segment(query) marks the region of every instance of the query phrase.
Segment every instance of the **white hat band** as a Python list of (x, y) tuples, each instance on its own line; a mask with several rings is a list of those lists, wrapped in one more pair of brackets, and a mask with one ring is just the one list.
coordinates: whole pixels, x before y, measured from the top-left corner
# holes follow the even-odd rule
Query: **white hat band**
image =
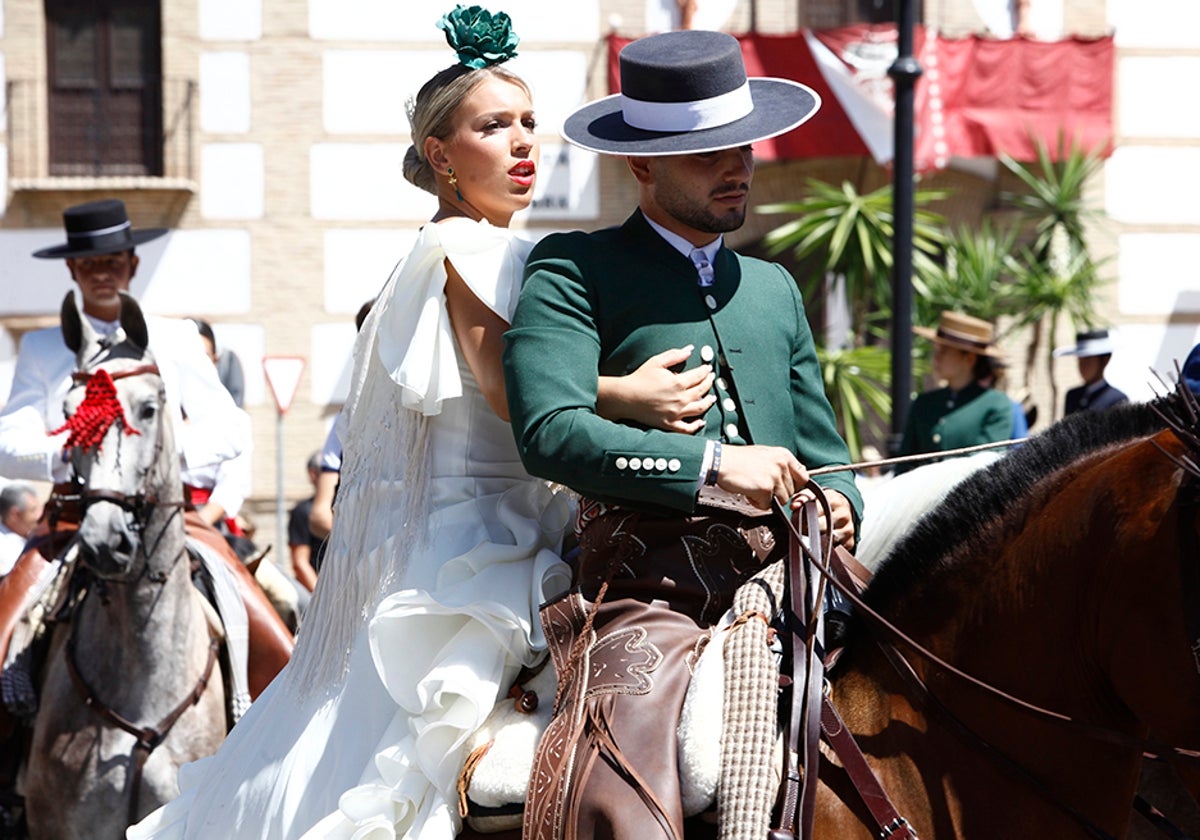
[(666, 132), (692, 131), (723, 126), (749, 115), (753, 110), (754, 105), (748, 80), (738, 88), (721, 95), (701, 100), (678, 102), (656, 102), (637, 100), (621, 94), (621, 107), (624, 120), (630, 126), (647, 131)]
[(131, 228), (131, 224), (128, 220), (120, 224), (100, 229), (96, 229), (84, 231), (77, 231), (70, 233), (68, 238), (89, 237), (94, 237), (106, 235), (114, 233)]

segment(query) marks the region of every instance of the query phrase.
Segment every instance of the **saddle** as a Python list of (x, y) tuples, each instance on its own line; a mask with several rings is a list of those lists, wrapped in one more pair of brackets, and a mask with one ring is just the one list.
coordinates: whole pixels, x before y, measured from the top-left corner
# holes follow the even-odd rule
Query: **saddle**
[[(760, 840), (766, 834), (777, 792), (783, 779), (784, 731), (779, 725), (780, 669), (784, 661), (780, 616), (786, 595), (784, 584), (786, 559), (759, 570), (737, 591), (732, 607), (702, 641), (678, 724), (680, 780), (685, 817), (717, 811), (732, 825), (746, 826), (745, 836)], [(539, 740), (548, 725), (557, 684), (553, 669), (542, 666), (538, 671), (524, 672), (469, 742), (469, 754), (458, 781), (460, 814), (472, 829), (482, 834), (520, 828), (529, 775)], [(871, 575), (848, 552), (837, 548), (830, 563), (840, 579), (860, 592)], [(810, 530), (816, 533), (815, 517)]]

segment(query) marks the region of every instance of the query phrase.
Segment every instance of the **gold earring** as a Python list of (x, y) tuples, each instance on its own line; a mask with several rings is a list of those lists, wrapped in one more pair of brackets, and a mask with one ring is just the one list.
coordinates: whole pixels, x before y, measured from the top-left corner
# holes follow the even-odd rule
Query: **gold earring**
[(452, 167), (448, 167), (447, 173), (448, 175), (448, 182), (450, 186), (454, 188), (456, 196), (459, 202), (463, 202), (464, 198), (457, 185), (458, 180), (454, 173)]

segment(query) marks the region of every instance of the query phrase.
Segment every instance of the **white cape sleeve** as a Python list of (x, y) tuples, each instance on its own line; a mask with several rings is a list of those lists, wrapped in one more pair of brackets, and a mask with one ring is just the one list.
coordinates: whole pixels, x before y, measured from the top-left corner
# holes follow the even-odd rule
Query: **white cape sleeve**
[(446, 274), (444, 260), (449, 259), (473, 293), (506, 322), (511, 320), (524, 261), (531, 245), (512, 236), (507, 229), (493, 227), (485, 221), (451, 219), (423, 227), (410, 255), (394, 271), (382, 297), (382, 309), (378, 317), (377, 346), (380, 361), (400, 390), (403, 406), (426, 415), (440, 414), (442, 401), (463, 395), (455, 344), (444, 297)]

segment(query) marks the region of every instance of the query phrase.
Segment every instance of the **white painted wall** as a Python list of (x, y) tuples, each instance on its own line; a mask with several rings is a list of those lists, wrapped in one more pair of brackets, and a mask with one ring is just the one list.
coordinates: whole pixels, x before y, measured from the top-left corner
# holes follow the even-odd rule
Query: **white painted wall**
[(391, 221), (425, 222), (436, 210), (436, 198), (405, 181), (401, 168), (404, 153), (409, 144), (405, 143), (317, 143), (310, 150), (310, 190), (312, 215), (318, 220)]
[(1140, 224), (1200, 224), (1200, 205), (1194, 198), (1200, 191), (1200, 147), (1169, 147), (1126, 145), (1116, 149), (1105, 170), (1106, 191), (1105, 210), (1115, 221)]
[(203, 147), (201, 153), (201, 216), (207, 219), (258, 219), (264, 215), (264, 150), (260, 143), (210, 143)]
[(208, 133), (225, 134), (237, 134), (249, 132), (251, 125), (250, 62), (248, 53), (239, 51), (204, 52), (200, 57), (199, 78), (201, 130)]
[(333, 134), (352, 133), (408, 134), (410, 129), (406, 112), (406, 100), (415, 96), (423, 82), (453, 62), (453, 55), (445, 48), (417, 51), (364, 51), (326, 50), (323, 56), (323, 119), (325, 130)]
[(1168, 316), (1174, 313), (1200, 313), (1200, 270), (1196, 257), (1200, 254), (1200, 233), (1161, 233), (1139, 232), (1119, 235), (1117, 264), (1119, 281), (1118, 301), (1121, 313), (1127, 315)]
[(1182, 48), (1200, 48), (1200, 4), (1190, 0), (1108, 0), (1108, 21), (1114, 31), (1117, 47)]
[(143, 265), (134, 281), (133, 292), (147, 311), (163, 314), (185, 316), (200, 313), (212, 316), (249, 313), (251, 306), (251, 237), (248, 231), (237, 229), (192, 229), (174, 231), (156, 243), (166, 240), (167, 245), (148, 276), (144, 276)]
[(347, 315), (351, 323), (354, 315), (365, 301), (374, 299), (401, 257), (409, 253), (417, 237), (418, 223), (390, 229), (339, 229), (327, 230), (324, 235), (324, 308), (327, 313)]
[(200, 39), (211, 41), (255, 41), (262, 37), (262, 0), (199, 0), (198, 10)]
[[(449, 0), (308, 0), (310, 36), (318, 40), (401, 41), (444, 43), (444, 33), (436, 27), (436, 22), (457, 4)], [(510, 16), (514, 29), (523, 42), (593, 42), (600, 36), (598, 0), (567, 0), (567, 4), (548, 3), (544, 0), (506, 0), (502, 10)], [(569, 8), (569, 24), (563, 21)]]

